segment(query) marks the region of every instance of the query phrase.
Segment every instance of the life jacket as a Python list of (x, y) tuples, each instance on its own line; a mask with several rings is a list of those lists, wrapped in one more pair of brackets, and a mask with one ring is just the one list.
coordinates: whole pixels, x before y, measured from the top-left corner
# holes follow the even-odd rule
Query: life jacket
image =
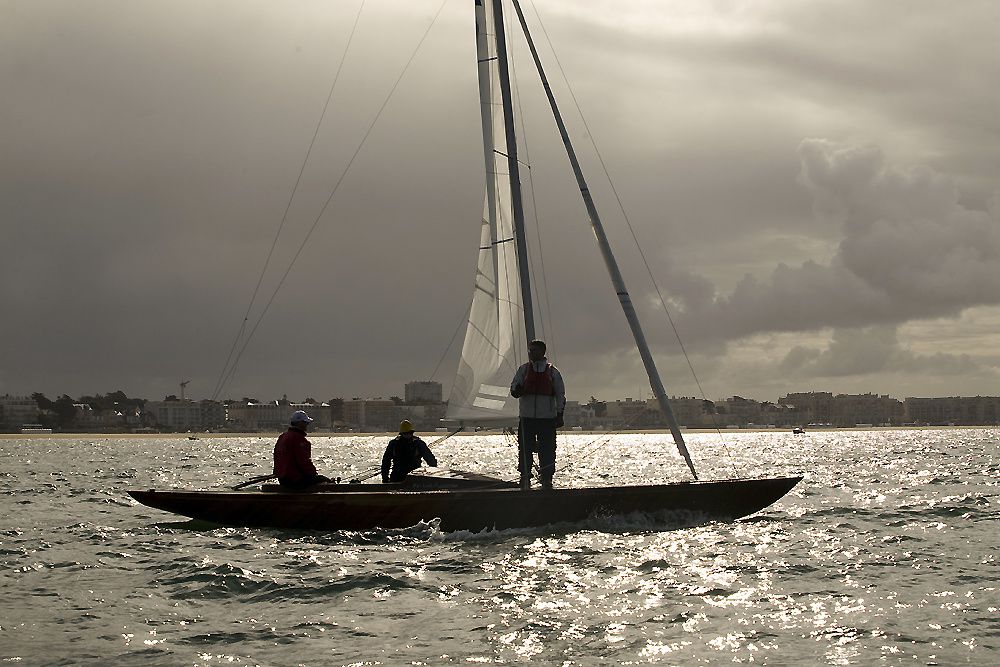
[(539, 372), (534, 369), (534, 363), (528, 362), (522, 391), (522, 395), (539, 395), (554, 396), (556, 393), (553, 380), (552, 365), (548, 363), (543, 371)]

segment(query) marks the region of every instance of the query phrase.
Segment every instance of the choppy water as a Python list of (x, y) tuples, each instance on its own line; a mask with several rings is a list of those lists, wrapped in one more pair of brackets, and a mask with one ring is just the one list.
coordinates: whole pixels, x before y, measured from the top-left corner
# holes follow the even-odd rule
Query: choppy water
[[(253, 529), (193, 529), (176, 517), (135, 504), (123, 493), (127, 487), (222, 488), (267, 471), (272, 438), (136, 439), (0, 439), (0, 660), (25, 665), (372, 665), (532, 662), (571, 665), (726, 663), (939, 665), (1000, 663), (1000, 594), (997, 583), (999, 430), (952, 429), (806, 433), (732, 433), (689, 436), (692, 451), (705, 477), (806, 472), (806, 479), (781, 502), (749, 520), (670, 531), (639, 519), (486, 534), (441, 534), (433, 524), (373, 533), (308, 533)], [(560, 463), (577, 460), (555, 480), (562, 485), (637, 483), (684, 478), (682, 466), (662, 435), (617, 435), (594, 444), (595, 436), (577, 433), (560, 439)], [(510, 477), (516, 453), (498, 436), (453, 438), (434, 450), (442, 464)], [(377, 462), (385, 438), (316, 438), (313, 454), (323, 472), (354, 476)]]

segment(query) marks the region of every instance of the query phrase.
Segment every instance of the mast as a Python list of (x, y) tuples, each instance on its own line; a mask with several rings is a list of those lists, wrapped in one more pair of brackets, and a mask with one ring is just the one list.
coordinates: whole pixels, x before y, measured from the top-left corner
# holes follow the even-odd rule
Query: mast
[(631, 330), (658, 404), (668, 423), (676, 445), (695, 479), (698, 477), (674, 415), (630, 297), (580, 165), (532, 39), (518, 0), (512, 0), (515, 9), (561, 136), (578, 184), (597, 242), (622, 308)]
[(524, 313), (525, 333), (528, 342), (535, 339), (535, 331), (527, 249), (524, 227), (524, 219), (517, 147), (517, 142), (513, 117), (513, 109), (509, 75), (505, 30), (502, 6), (502, 0), (491, 0), (493, 11), (497, 61), (505, 130), (507, 157), (513, 216), (513, 227), (517, 251), (517, 261), (522, 297), (522, 304)]

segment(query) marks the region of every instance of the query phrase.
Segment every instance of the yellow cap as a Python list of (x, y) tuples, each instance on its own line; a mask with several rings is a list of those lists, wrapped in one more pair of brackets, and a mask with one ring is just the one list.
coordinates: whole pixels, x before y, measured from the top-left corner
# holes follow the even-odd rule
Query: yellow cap
[(399, 428), (399, 432), (401, 433), (414, 432), (414, 428), (410, 421), (405, 419), (401, 421)]

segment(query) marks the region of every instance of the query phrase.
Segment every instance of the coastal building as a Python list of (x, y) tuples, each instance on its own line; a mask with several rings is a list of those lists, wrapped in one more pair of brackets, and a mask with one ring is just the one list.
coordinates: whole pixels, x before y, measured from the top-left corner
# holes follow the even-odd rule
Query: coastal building
[(445, 417), (448, 403), (442, 402), (431, 403), (421, 406), (423, 409), (423, 417), (414, 422), (415, 427), (421, 430), (432, 430), (437, 427), (441, 426), (441, 422)]
[(734, 396), (715, 403), (716, 409), (716, 417), (720, 426), (744, 427), (750, 424), (757, 424), (762, 422), (762, 408), (760, 402), (739, 396)]
[(188, 399), (173, 399), (160, 401), (147, 401), (143, 409), (146, 423), (162, 430), (184, 432), (182, 431), (208, 430), (220, 428), (225, 424), (226, 418), (225, 406), (221, 402), (208, 400), (196, 401)]
[[(602, 401), (592, 398), (590, 402), (582, 405), (574, 401), (568, 401), (564, 417), (567, 427), (580, 426), (586, 429), (665, 429), (668, 425), (656, 399), (636, 400), (627, 397), (625, 401)], [(692, 428), (713, 426), (715, 405), (712, 401), (686, 397), (670, 397), (671, 408), (679, 425)]]
[(378, 398), (372, 399), (354, 398), (344, 402), (343, 411), (345, 424), (351, 429), (359, 431), (396, 431), (401, 420), (403, 412), (395, 401)]
[(441, 403), (443, 399), (443, 391), (441, 382), (431, 381), (412, 381), (405, 384), (404, 389), (404, 399), (406, 403)]
[(760, 418), (762, 423), (767, 426), (784, 427), (800, 425), (807, 422), (801, 421), (798, 412), (793, 406), (779, 402), (777, 403), (765, 402), (761, 404), (761, 411)]
[(38, 421), (40, 410), (35, 400), (29, 396), (6, 395), (0, 396), (0, 424), (9, 427), (19, 427), (23, 424), (34, 423)]
[(141, 413), (136, 406), (127, 406), (116, 403), (111, 407), (97, 408), (88, 403), (73, 403), (74, 413), (72, 423), (72, 428), (84, 432), (99, 431), (113, 432), (139, 427), (141, 423)]
[(902, 424), (905, 412), (904, 403), (887, 395), (878, 395), (869, 393), (857, 395), (841, 394), (834, 397), (831, 422), (836, 426), (853, 426), (859, 424), (884, 425)]
[(777, 403), (792, 407), (797, 416), (798, 423), (802, 424), (817, 423), (829, 424), (833, 423), (834, 405), (834, 395), (830, 392), (796, 392), (787, 394), (779, 398)]
[(567, 400), (565, 405), (563, 418), (565, 427), (570, 428), (582, 425), (583, 417), (583, 411), (579, 402)]
[[(679, 425), (691, 428), (713, 427), (715, 423), (715, 405), (713, 401), (689, 397), (671, 397), (669, 401), (676, 420)], [(659, 406), (656, 398), (647, 400), (651, 408), (655, 408), (659, 413)], [(666, 423), (663, 419), (663, 427), (666, 427)]]
[(279, 432), (288, 428), (290, 415), (297, 410), (304, 410), (314, 421), (311, 428), (316, 429), (330, 430), (334, 425), (331, 406), (327, 403), (293, 403), (286, 400), (279, 401), (252, 402), (230, 402), (225, 409), (225, 422), (228, 430), (252, 432)]
[(651, 408), (646, 400), (636, 400), (627, 396), (624, 401), (619, 400), (605, 403), (604, 429), (620, 429), (624, 430), (631, 429), (656, 428), (662, 419), (658, 409)]
[(438, 427), (445, 415), (447, 404), (442, 402), (432, 402), (420, 404), (410, 404), (379, 398), (354, 398), (343, 402), (343, 421), (345, 426), (351, 430), (367, 432), (396, 432), (402, 419), (410, 420), (417, 431), (431, 431)]
[(978, 396), (974, 397), (952, 397), (930, 398), (909, 397), (905, 398), (905, 421), (913, 423), (935, 425), (994, 425), (1000, 423), (1000, 397), (991, 397)]

